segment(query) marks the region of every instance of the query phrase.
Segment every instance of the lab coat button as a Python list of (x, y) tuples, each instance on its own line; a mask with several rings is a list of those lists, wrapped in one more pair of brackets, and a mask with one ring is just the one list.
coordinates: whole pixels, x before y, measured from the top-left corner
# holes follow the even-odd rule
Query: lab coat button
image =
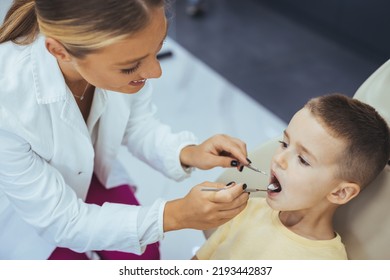
[(79, 170), (78, 175), (81, 175), (83, 173), (80, 171)]

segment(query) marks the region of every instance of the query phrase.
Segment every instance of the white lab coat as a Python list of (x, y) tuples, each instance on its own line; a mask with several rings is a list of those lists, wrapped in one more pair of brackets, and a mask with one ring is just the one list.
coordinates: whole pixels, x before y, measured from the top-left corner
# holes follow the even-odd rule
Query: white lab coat
[[(44, 47), (44, 37), (40, 36), (32, 45), (19, 46), (9, 42), (0, 45), (0, 259), (46, 259), (56, 246), (68, 247), (76, 251), (104, 250), (119, 250), (141, 254), (147, 244), (163, 239), (162, 218), (165, 201), (159, 200), (148, 208), (107, 203), (101, 207), (83, 203), (94, 171), (103, 184), (107, 186), (120, 145), (125, 145), (131, 153), (171, 178), (177, 180), (185, 179), (191, 171), (182, 169), (179, 159), (180, 150), (187, 145), (198, 142), (190, 132), (174, 134), (164, 125), (154, 118), (155, 108), (151, 101), (151, 87), (147, 84), (139, 93), (130, 95), (96, 89), (90, 115), (86, 125), (74, 99), (65, 82), (56, 60)], [(147, 209), (142, 214), (146, 222), (137, 221), (141, 209)]]

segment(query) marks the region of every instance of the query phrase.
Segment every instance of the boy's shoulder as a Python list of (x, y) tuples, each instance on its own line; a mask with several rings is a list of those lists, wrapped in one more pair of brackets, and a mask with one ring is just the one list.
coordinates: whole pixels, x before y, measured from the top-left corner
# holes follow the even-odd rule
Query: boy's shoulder
[(247, 208), (261, 208), (265, 207), (270, 208), (267, 202), (265, 197), (260, 197), (261, 196), (257, 197), (251, 197), (249, 198)]
[(246, 207), (242, 213), (243, 216), (248, 216), (253, 217), (254, 213), (256, 213), (255, 215), (257, 216), (266, 214), (266, 215), (270, 214), (274, 211), (268, 204), (265, 197), (253, 197), (249, 198), (248, 203)]

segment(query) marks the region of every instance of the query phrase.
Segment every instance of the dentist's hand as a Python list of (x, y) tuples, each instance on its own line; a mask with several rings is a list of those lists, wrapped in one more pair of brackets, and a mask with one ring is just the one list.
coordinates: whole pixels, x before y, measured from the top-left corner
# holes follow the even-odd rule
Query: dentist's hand
[(236, 138), (231, 137), (227, 135), (219, 134), (210, 138), (198, 145), (193, 145), (183, 148), (180, 154), (180, 159), (183, 166), (190, 166), (205, 170), (218, 166), (223, 167), (237, 167), (238, 170), (243, 165), (248, 165), (246, 145), (243, 141)]
[[(246, 184), (232, 184), (226, 188), (225, 185), (219, 183), (205, 182), (192, 188), (190, 192), (183, 198), (167, 202), (165, 206), (164, 213), (163, 224), (164, 232), (181, 229), (189, 228), (203, 230), (213, 228), (225, 223), (241, 212), (246, 206), (249, 195), (244, 191)], [(220, 191), (201, 191), (202, 188), (208, 188), (210, 187), (225, 188)]]

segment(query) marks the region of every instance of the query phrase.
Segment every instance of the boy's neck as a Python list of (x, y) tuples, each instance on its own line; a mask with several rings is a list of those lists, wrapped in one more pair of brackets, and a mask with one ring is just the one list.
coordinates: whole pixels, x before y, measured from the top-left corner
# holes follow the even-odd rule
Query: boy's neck
[(330, 208), (326, 211), (315, 211), (311, 210), (291, 211), (279, 212), (279, 218), (282, 224), (287, 228), (293, 232), (303, 237), (314, 240), (328, 240), (333, 239), (336, 235), (334, 231), (333, 224), (333, 216), (335, 212), (336, 208)]

